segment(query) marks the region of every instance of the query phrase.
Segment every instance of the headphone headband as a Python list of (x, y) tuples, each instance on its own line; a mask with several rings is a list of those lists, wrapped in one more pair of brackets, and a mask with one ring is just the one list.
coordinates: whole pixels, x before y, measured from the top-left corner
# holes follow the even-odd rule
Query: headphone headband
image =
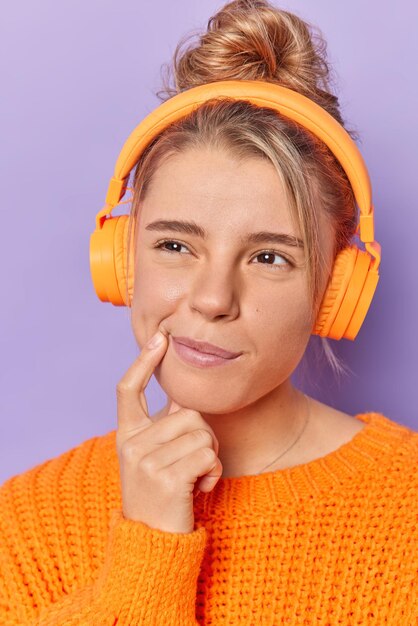
[(312, 132), (329, 147), (343, 168), (350, 182), (360, 212), (359, 225), (360, 240), (366, 244), (366, 249), (374, 258), (374, 267), (376, 271), (380, 263), (381, 253), (380, 244), (374, 240), (374, 208), (371, 201), (371, 185), (368, 171), (361, 154), (355, 143), (343, 126), (321, 106), (305, 96), (291, 89), (267, 81), (251, 80), (231, 80), (213, 82), (194, 87), (177, 94), (160, 105), (143, 119), (134, 129), (123, 146), (116, 163), (113, 176), (110, 180), (106, 197), (106, 206), (96, 215), (96, 231), (101, 228), (106, 215), (117, 205), (125, 193), (130, 172), (146, 147), (155, 137), (172, 123), (188, 114), (209, 99), (226, 97), (238, 100), (246, 100), (262, 107), (268, 107), (297, 122)]
[(381, 246), (374, 239), (374, 210), (371, 200), (371, 185), (367, 169), (359, 150), (349, 134), (339, 122), (324, 109), (308, 98), (290, 89), (264, 81), (235, 80), (209, 83), (181, 92), (160, 105), (141, 121), (126, 140), (118, 157), (106, 196), (106, 205), (96, 216), (96, 227), (90, 238), (90, 267), (94, 286), (99, 299), (118, 305), (131, 306), (134, 288), (134, 272), (131, 264), (128, 275), (127, 259), (129, 250), (133, 251), (132, 240), (128, 241), (130, 219), (128, 215), (106, 218), (126, 192), (129, 175), (144, 150), (154, 138), (172, 123), (188, 114), (208, 100), (223, 98), (235, 100), (246, 100), (258, 106), (270, 108), (302, 125), (326, 144), (344, 169), (352, 187), (359, 209), (360, 217), (356, 232), (360, 232), (361, 241), (365, 243), (366, 251), (361, 250), (354, 242), (337, 253), (311, 333), (322, 337), (354, 339), (358, 333), (372, 301), (379, 278), (378, 268), (381, 260)]

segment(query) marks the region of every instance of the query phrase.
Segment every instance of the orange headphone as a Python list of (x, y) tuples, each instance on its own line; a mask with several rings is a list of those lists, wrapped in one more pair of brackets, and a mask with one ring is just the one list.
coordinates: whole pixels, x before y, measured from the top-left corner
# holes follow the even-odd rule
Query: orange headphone
[[(94, 288), (100, 300), (119, 306), (131, 306), (133, 291), (133, 270), (126, 276), (127, 264), (129, 215), (110, 217), (111, 211), (120, 201), (126, 192), (129, 175), (147, 145), (168, 126), (211, 98), (224, 97), (249, 101), (259, 106), (272, 108), (310, 130), (329, 147), (344, 169), (351, 184), (360, 212), (358, 229), (361, 241), (365, 243), (366, 251), (353, 244), (343, 249), (336, 257), (331, 275), (311, 333), (338, 340), (342, 338), (354, 340), (357, 335), (369, 309), (379, 278), (378, 270), (381, 257), (381, 245), (374, 240), (374, 208), (371, 202), (371, 183), (365, 163), (355, 143), (341, 124), (320, 106), (308, 98), (288, 88), (264, 81), (252, 80), (232, 80), (213, 82), (192, 88), (178, 94), (164, 102), (149, 114), (137, 125), (124, 144), (116, 162), (114, 173), (109, 184), (104, 207), (96, 216), (96, 227), (90, 238), (90, 267)], [(132, 242), (129, 255), (133, 255)]]

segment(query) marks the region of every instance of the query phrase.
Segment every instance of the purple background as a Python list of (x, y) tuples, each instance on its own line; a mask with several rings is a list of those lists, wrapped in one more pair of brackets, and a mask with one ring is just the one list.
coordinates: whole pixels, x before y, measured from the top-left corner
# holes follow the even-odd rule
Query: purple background
[[(89, 269), (89, 240), (121, 147), (132, 130), (159, 102), (154, 94), (160, 87), (160, 65), (170, 60), (176, 44), (185, 32), (205, 29), (208, 18), (224, 3), (211, 0), (155, 0), (151, 3), (127, 0), (26, 1), (3, 4), (0, 31), (0, 54), (2, 94), (1, 205), (2, 238), (0, 424), (0, 482), (117, 426), (115, 385), (139, 353), (131, 329), (128, 309), (101, 302), (94, 292)], [(361, 134), (360, 148), (370, 172), (376, 215), (376, 238), (382, 246), (381, 277), (373, 303), (356, 341), (329, 341), (353, 372), (338, 385), (327, 366), (302, 388), (310, 395), (351, 414), (378, 410), (398, 422), (417, 429), (418, 284), (415, 251), (418, 218), (416, 209), (418, 124), (416, 120), (418, 47), (416, 32), (418, 6), (415, 0), (381, 1), (338, 3), (328, 0), (293, 0), (275, 5), (294, 12), (320, 27), (328, 43), (328, 56), (335, 69), (343, 119)], [(165, 405), (165, 395), (153, 376), (146, 393), (151, 414)], [(121, 205), (112, 214), (126, 213), (130, 205)]]

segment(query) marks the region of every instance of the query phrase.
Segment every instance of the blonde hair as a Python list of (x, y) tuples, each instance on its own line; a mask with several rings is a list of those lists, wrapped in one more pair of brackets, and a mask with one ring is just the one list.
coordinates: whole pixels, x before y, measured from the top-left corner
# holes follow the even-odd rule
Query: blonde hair
[[(323, 211), (334, 232), (334, 255), (350, 244), (355, 233), (358, 217), (353, 191), (345, 172), (328, 147), (304, 127), (270, 109), (259, 107), (251, 103), (222, 97), (209, 100), (186, 116), (170, 125), (149, 144), (136, 164), (133, 179), (133, 197), (130, 218), (136, 217), (153, 175), (160, 164), (171, 156), (190, 148), (213, 147), (225, 150), (238, 159), (257, 157), (269, 160), (274, 166), (285, 190), (292, 218), (299, 229), (308, 255), (307, 260), (308, 291), (312, 306), (312, 325), (321, 301), (319, 290), (324, 263), (319, 236), (318, 210)], [(176, 46), (171, 66), (164, 64), (163, 89), (155, 93), (162, 102), (178, 93), (202, 84), (220, 80), (247, 79), (268, 81), (293, 89), (315, 101), (344, 126), (337, 97), (330, 90), (330, 68), (326, 59), (326, 44), (320, 30), (294, 14), (275, 7), (266, 0), (233, 0), (222, 7), (209, 19), (206, 33), (187, 33)], [(336, 375), (345, 373), (345, 368), (334, 354), (326, 338), (320, 338), (327, 361)], [(357, 132), (345, 128), (353, 139), (358, 138)], [(130, 219), (127, 239), (131, 241), (132, 219)], [(172, 72), (175, 86), (170, 86)], [(135, 219), (135, 240), (138, 220)], [(199, 40), (192, 42), (196, 34)]]

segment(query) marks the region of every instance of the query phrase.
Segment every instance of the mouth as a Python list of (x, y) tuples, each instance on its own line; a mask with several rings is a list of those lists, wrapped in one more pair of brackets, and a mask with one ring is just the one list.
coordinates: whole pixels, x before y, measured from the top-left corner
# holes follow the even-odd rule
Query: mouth
[(173, 339), (179, 344), (186, 346), (200, 353), (219, 357), (225, 359), (232, 359), (240, 356), (243, 352), (234, 352), (224, 349), (217, 345), (183, 336), (176, 336), (172, 335)]
[(210, 368), (222, 366), (227, 366), (239, 360), (240, 355), (233, 357), (224, 358), (224, 357), (194, 349), (194, 348), (179, 342), (178, 342), (176, 338), (172, 337), (172, 342), (175, 353), (185, 363), (194, 367), (201, 368)]

